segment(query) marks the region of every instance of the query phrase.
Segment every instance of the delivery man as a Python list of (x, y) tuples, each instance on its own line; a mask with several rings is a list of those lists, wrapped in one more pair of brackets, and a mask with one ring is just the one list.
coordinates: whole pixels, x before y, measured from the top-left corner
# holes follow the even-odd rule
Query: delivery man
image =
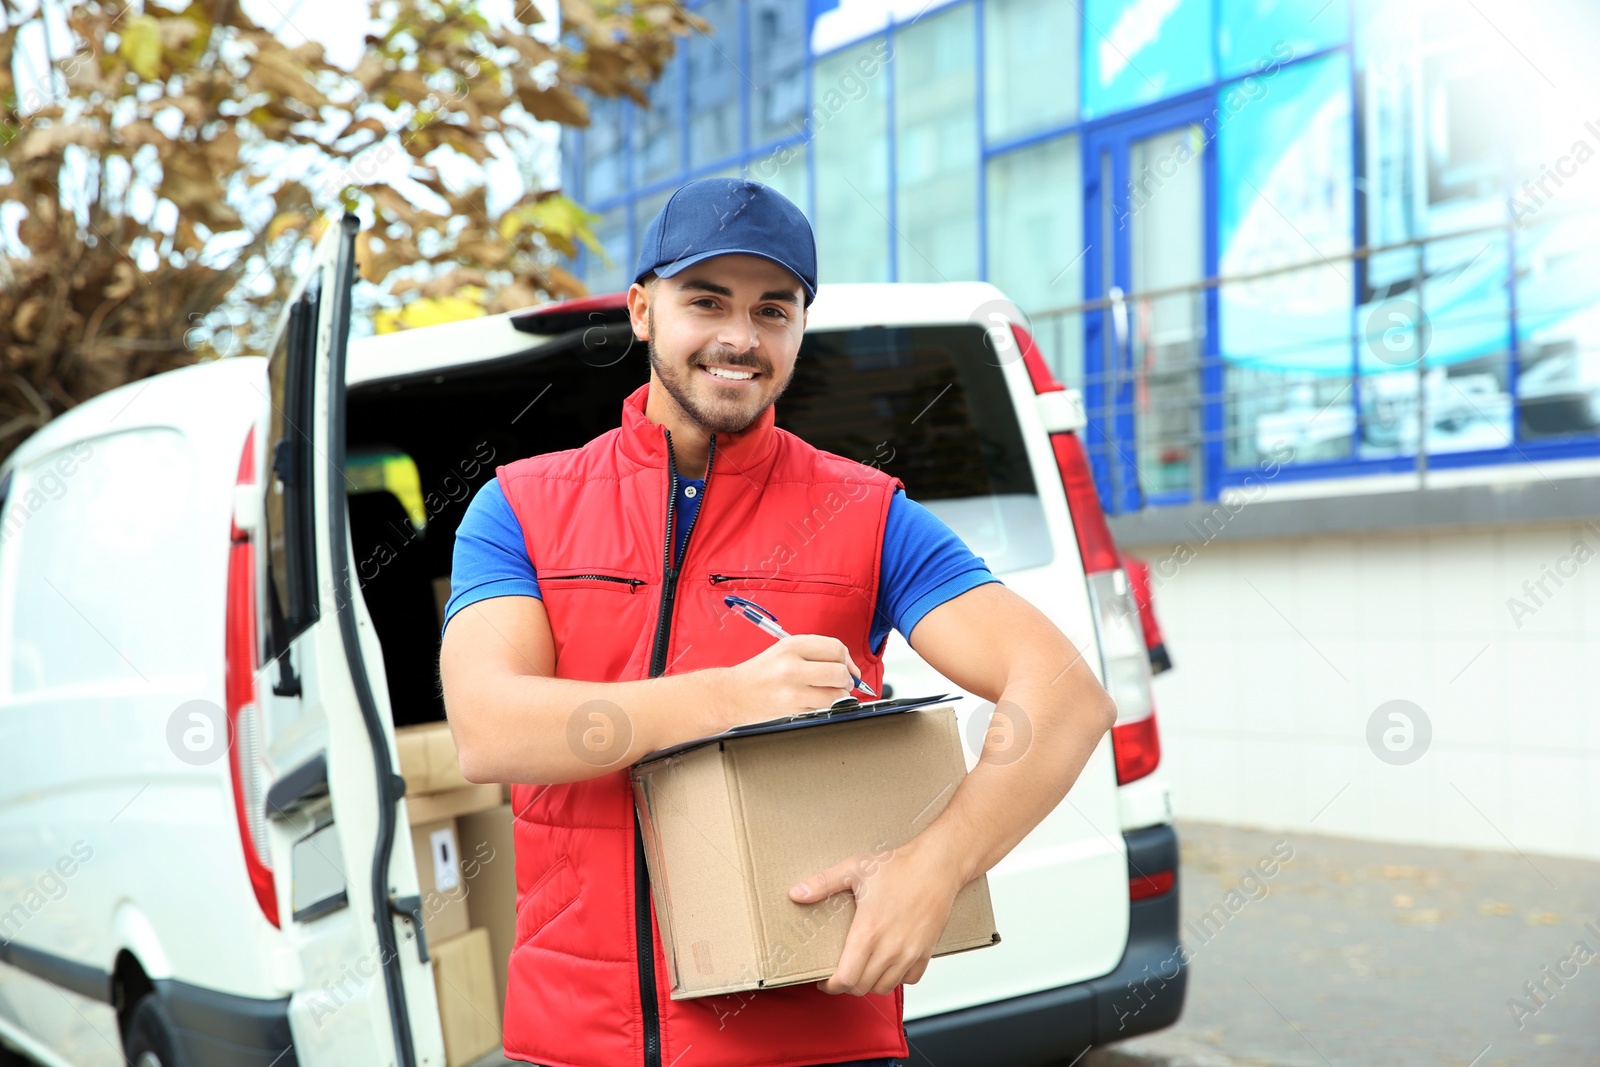
[[(1062, 800), (1116, 715), (1113, 703), (1069, 639), (1038, 610), (1000, 583), (945, 524), (906, 497), (898, 477), (816, 448), (774, 425), (774, 404), (791, 380), (818, 278), (813, 231), (799, 208), (768, 185), (712, 177), (683, 185), (649, 224), (627, 301), (634, 333), (647, 342), (651, 377), (622, 403), (621, 425), (579, 448), (509, 462), (475, 495), (457, 533), (440, 663), (445, 699), (463, 773), (472, 782), (512, 782), (518, 910), (504, 1018), (505, 1055), (549, 1067), (884, 1067), (907, 1054), (901, 984), (920, 980), (961, 888), (999, 861)], [(857, 902), (841, 960), (831, 979), (747, 993), (673, 1001), (629, 787), (628, 765), (657, 748), (858, 695), (854, 677), (882, 692), (882, 646), (892, 625), (944, 677), (1026, 723), (1026, 750), (992, 758), (998, 732), (938, 818), (889, 858), (848, 857), (790, 891), (798, 903), (849, 891)], [(792, 636), (775, 640), (724, 605), (732, 592), (770, 609)]]

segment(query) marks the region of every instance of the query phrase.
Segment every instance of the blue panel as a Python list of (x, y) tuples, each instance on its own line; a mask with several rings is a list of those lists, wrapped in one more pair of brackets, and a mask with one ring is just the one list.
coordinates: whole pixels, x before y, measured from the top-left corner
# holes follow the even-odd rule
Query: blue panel
[(1088, 0), (1084, 8), (1082, 114), (1088, 118), (1174, 96), (1211, 82), (1214, 78), (1213, 31), (1214, 6), (1212, 0)]
[(1225, 286), (1221, 296), (1222, 358), (1259, 369), (1288, 369), (1342, 375), (1350, 373), (1349, 323), (1351, 265), (1341, 258), (1350, 250), (1351, 147), (1350, 142), (1350, 76), (1347, 56), (1336, 52), (1318, 60), (1287, 66), (1261, 78), (1257, 97), (1249, 101), (1238, 86), (1220, 92), (1217, 116), (1219, 274), (1235, 277), (1305, 262), (1324, 265), (1261, 282)]
[(1285, 50), (1298, 57), (1345, 43), (1349, 34), (1349, 0), (1219, 0), (1217, 44), (1222, 78), (1240, 75), (1257, 69)]

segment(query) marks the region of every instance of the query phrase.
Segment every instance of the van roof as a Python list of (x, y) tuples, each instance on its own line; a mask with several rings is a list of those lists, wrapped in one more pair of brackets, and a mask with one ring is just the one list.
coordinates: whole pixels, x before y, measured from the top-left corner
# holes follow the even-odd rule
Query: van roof
[(203, 441), (230, 442), (235, 463), (248, 418), (262, 406), (266, 385), (266, 359), (261, 356), (239, 356), (209, 360), (137, 380), (99, 394), (59, 415), (20, 444), (0, 467), (1, 473), (76, 443), (112, 433), (154, 427), (172, 427)]
[[(574, 313), (561, 324), (580, 329), (586, 316), (593, 314), (597, 323), (625, 321), (624, 292), (536, 306), (495, 315), (359, 339), (351, 342), (346, 381), (351, 385), (447, 369), (527, 352), (544, 341), (528, 318), (544, 318), (567, 308)], [(927, 325), (969, 322), (989, 325), (988, 314), (1001, 309), (1017, 323), (1026, 323), (1019, 308), (988, 282), (950, 282), (946, 283), (845, 283), (820, 285), (808, 315), (807, 331), (880, 326)]]

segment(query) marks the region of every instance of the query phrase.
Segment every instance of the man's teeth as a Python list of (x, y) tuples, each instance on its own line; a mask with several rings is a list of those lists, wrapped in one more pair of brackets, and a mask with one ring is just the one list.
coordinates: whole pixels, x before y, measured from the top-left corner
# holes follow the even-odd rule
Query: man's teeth
[(707, 367), (706, 369), (712, 374), (722, 378), (734, 380), (743, 380), (751, 378), (754, 376), (753, 372), (745, 371), (738, 371), (716, 367)]

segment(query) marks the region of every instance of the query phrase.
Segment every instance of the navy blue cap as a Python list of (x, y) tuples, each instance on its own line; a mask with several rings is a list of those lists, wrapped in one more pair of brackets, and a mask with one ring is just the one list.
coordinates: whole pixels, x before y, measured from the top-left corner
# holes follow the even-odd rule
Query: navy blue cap
[(807, 308), (816, 294), (817, 266), (814, 236), (808, 219), (793, 202), (768, 185), (742, 178), (702, 178), (681, 186), (646, 227), (633, 282), (639, 282), (652, 271), (666, 279), (710, 257), (728, 254), (758, 255), (787, 269), (799, 278), (806, 292), (804, 303)]

